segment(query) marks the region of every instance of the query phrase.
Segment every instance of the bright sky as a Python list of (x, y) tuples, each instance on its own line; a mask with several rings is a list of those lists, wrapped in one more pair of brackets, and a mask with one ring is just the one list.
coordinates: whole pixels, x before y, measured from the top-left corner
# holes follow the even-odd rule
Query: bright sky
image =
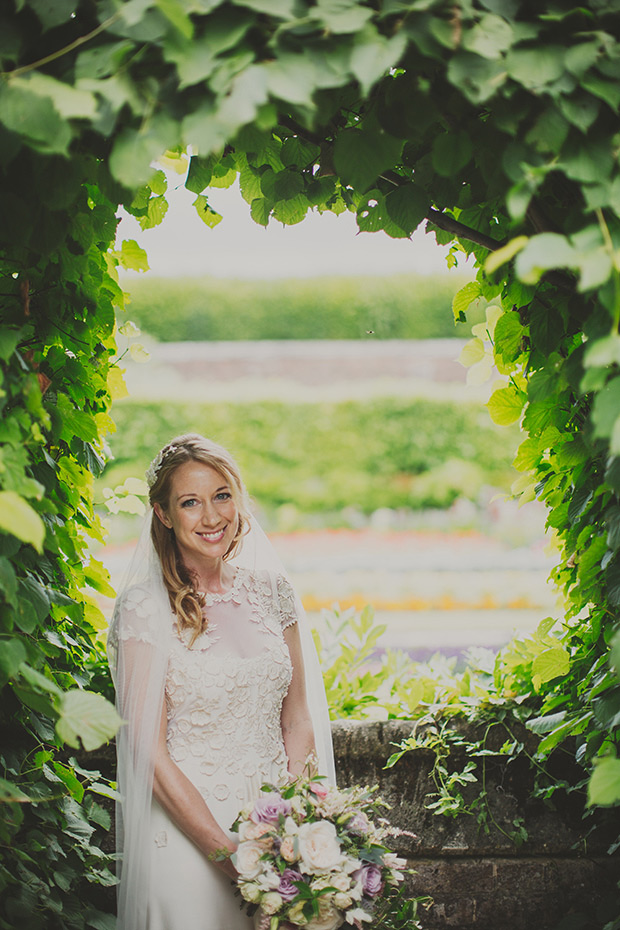
[(242, 279), (303, 278), (327, 275), (389, 275), (401, 273), (434, 274), (448, 272), (445, 260), (446, 249), (436, 245), (433, 235), (426, 235), (422, 226), (411, 239), (391, 240), (384, 232), (358, 234), (354, 215), (348, 212), (337, 217), (330, 213), (311, 213), (299, 225), (284, 227), (273, 219), (266, 229), (254, 223), (236, 185), (228, 189), (213, 189), (208, 193), (210, 205), (224, 218), (214, 229), (208, 228), (197, 215), (192, 205), (195, 195), (185, 189), (181, 177), (170, 174), (167, 198), (171, 206), (161, 226), (143, 232), (133, 217), (124, 215), (119, 227), (120, 239), (135, 239), (147, 251), (152, 274), (159, 276), (211, 276)]

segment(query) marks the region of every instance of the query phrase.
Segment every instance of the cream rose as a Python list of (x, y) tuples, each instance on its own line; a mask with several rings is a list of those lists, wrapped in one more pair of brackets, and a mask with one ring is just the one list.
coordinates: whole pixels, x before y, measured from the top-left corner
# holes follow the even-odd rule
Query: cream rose
[(350, 895), (343, 892), (337, 892), (333, 897), (333, 902), (336, 907), (342, 910), (344, 910), (352, 905), (353, 901)]
[(245, 901), (254, 903), (258, 902), (262, 894), (261, 889), (251, 882), (243, 882), (239, 884), (240, 892)]
[(306, 926), (306, 930), (336, 930), (343, 922), (343, 915), (332, 904), (322, 899), (319, 904), (319, 914), (308, 922)]
[(260, 904), (261, 908), (266, 915), (274, 915), (282, 906), (283, 900), (280, 894), (275, 891), (271, 891), (263, 895)]
[(327, 820), (303, 824), (299, 829), (299, 848), (302, 871), (311, 874), (315, 874), (336, 869), (341, 866), (343, 858), (335, 826)]
[(236, 851), (231, 858), (242, 880), (251, 880), (257, 877), (263, 870), (263, 865), (260, 859), (265, 852), (264, 847), (255, 841), (246, 841), (240, 843)]

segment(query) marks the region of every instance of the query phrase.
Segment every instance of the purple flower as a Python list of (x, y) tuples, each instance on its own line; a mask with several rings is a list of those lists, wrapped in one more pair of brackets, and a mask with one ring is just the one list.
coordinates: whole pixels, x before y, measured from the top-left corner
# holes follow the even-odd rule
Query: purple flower
[(347, 822), (346, 827), (349, 832), (361, 836), (366, 835), (369, 831), (370, 824), (366, 815), (362, 812), (358, 812)]
[(287, 868), (282, 872), (280, 884), (277, 890), (285, 902), (291, 902), (297, 895), (299, 889), (292, 883), (295, 882), (303, 881), (303, 876), (298, 872), (292, 869)]
[(254, 805), (254, 809), (250, 815), (250, 819), (257, 824), (262, 822), (277, 823), (280, 815), (287, 816), (291, 810), (291, 805), (289, 801), (283, 799), (279, 793), (275, 792), (261, 793)]
[(353, 877), (362, 884), (363, 893), (371, 897), (375, 897), (380, 894), (384, 887), (384, 883), (381, 876), (381, 872), (380, 868), (372, 864), (367, 864), (353, 873)]

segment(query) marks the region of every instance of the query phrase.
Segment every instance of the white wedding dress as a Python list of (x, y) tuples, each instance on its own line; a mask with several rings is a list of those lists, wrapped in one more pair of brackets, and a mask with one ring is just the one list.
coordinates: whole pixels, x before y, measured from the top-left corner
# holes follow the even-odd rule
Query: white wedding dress
[[(227, 832), (242, 807), (255, 799), (263, 782), (279, 784), (286, 778), (287, 764), (280, 723), (281, 707), (292, 677), (291, 659), (283, 636), (284, 629), (297, 620), (293, 590), (283, 576), (237, 568), (231, 589), (223, 595), (207, 595), (205, 609), (208, 625), (189, 649), (189, 634), (177, 630), (172, 613), (165, 694), (168, 723), (167, 743), (170, 756), (200, 792), (221, 828)], [(148, 930), (248, 930), (254, 925), (244, 912), (231, 880), (203, 855), (153, 799), (151, 806), (150, 841), (150, 888), (148, 904)]]

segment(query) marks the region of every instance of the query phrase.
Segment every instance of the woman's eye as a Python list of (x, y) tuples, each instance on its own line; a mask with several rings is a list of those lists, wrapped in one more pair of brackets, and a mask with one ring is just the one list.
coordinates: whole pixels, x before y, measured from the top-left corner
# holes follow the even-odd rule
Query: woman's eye
[(193, 506), (197, 502), (196, 499), (187, 499), (182, 502), (181, 507), (185, 508)]
[(221, 501), (230, 500), (232, 495), (228, 492), (219, 492), (216, 496), (216, 500)]

